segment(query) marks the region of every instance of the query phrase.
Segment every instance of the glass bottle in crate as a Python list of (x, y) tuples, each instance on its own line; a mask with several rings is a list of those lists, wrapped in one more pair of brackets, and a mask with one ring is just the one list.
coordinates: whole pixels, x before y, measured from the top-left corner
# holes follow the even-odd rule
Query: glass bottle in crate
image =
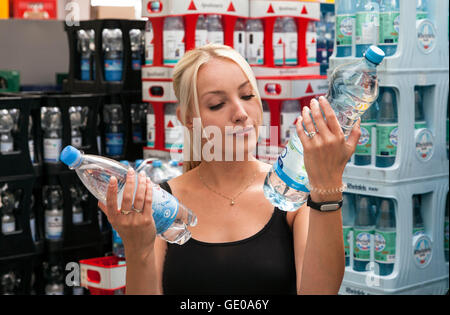
[(14, 140), (12, 135), (12, 131), (14, 127), (14, 122), (12, 117), (9, 111), (5, 109), (1, 109), (3, 110), (0, 110), (0, 152), (2, 153), (6, 153), (10, 152), (14, 150)]
[(121, 81), (123, 72), (123, 48), (122, 31), (117, 28), (115, 29), (104, 29), (102, 33), (103, 44), (104, 64), (104, 75), (105, 81)]
[(47, 240), (54, 241), (58, 241), (62, 240), (63, 226), (63, 202), (62, 191), (60, 186), (45, 186), (43, 190), (43, 194), (45, 210), (44, 217), (45, 215), (45, 236)]
[(44, 162), (49, 163), (58, 163), (62, 145), (62, 123), (61, 112), (58, 107), (41, 107), (41, 126), (44, 132), (43, 137), (43, 148)]
[(375, 268), (375, 272), (382, 276), (388, 275), (392, 273), (394, 268), (396, 251), (396, 222), (395, 207), (393, 201), (389, 199), (381, 199), (378, 213), (376, 221), (374, 240), (374, 257), (378, 268)]

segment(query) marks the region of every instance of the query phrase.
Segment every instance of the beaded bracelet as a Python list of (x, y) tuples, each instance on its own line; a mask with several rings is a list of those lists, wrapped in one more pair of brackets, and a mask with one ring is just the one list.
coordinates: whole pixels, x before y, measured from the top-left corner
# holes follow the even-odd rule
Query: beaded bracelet
[(341, 187), (329, 189), (321, 189), (313, 187), (309, 185), (308, 185), (307, 189), (308, 188), (310, 192), (314, 192), (323, 195), (327, 195), (339, 193), (343, 193), (347, 188), (347, 185), (344, 183)]

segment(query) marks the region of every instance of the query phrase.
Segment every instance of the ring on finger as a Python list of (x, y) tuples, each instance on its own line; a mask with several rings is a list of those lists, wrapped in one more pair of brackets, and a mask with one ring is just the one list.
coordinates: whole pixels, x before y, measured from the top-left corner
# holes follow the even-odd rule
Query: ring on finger
[(127, 211), (122, 209), (120, 210), (121, 214), (127, 215), (131, 213), (133, 211)]
[(137, 209), (133, 207), (132, 206), (132, 210), (138, 213), (140, 213), (144, 210), (140, 209)]
[(314, 131), (310, 132), (308, 132), (307, 135), (311, 140), (316, 134), (316, 132)]

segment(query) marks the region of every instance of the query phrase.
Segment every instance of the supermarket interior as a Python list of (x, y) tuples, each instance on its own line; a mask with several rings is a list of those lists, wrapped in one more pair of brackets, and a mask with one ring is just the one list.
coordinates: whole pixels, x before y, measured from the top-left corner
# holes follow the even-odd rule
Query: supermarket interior
[[(187, 52), (211, 43), (223, 44), (236, 50), (250, 65), (262, 103), (262, 126), (267, 127), (259, 136), (253, 153), (257, 160), (271, 164), (281, 183), (280, 163), (288, 164), (289, 146), (297, 136), (298, 117), (313, 100), (326, 95), (341, 124), (352, 127), (360, 117), (361, 137), (343, 172), (342, 236), (345, 258), (345, 269), (338, 295), (446, 295), (449, 287), (449, 4), (446, 0), (0, 0), (0, 295), (121, 295), (126, 293), (126, 260), (123, 241), (98, 205), (98, 200), (104, 200), (110, 176), (125, 176), (128, 168), (143, 172), (157, 185), (184, 174), (185, 128), (177, 116), (178, 100), (173, 86), (174, 67)], [(176, 246), (187, 246), (195, 215), (170, 194), (158, 196), (154, 189), (153, 195), (173, 202), (179, 214), (189, 218), (157, 224), (157, 235)], [(294, 179), (284, 173), (286, 191), (298, 190)], [(153, 207), (155, 221), (166, 219), (166, 212), (155, 217), (159, 203)], [(97, 159), (88, 156), (103, 156), (115, 161)], [(181, 227), (181, 234), (171, 235)]]

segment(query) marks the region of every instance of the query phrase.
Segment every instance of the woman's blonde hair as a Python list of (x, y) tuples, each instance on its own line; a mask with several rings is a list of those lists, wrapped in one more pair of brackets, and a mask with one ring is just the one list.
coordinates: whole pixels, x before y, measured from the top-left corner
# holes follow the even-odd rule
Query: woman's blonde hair
[[(197, 92), (197, 77), (199, 69), (202, 65), (214, 58), (224, 58), (235, 62), (243, 71), (247, 77), (251, 85), (253, 92), (261, 107), (261, 122), (262, 118), (262, 105), (260, 96), (257, 86), (256, 79), (250, 66), (244, 58), (235, 50), (228, 46), (217, 44), (209, 44), (189, 51), (178, 61), (173, 72), (173, 88), (180, 107), (180, 114), (183, 125), (186, 125), (188, 114), (192, 117), (200, 117), (199, 104)], [(184, 154), (183, 169), (184, 173), (198, 166), (201, 161), (194, 161), (193, 156), (201, 156), (200, 154), (196, 155), (193, 154), (194, 146), (192, 145), (193, 141), (192, 129), (189, 133), (184, 135), (184, 148), (189, 148), (189, 155)]]

